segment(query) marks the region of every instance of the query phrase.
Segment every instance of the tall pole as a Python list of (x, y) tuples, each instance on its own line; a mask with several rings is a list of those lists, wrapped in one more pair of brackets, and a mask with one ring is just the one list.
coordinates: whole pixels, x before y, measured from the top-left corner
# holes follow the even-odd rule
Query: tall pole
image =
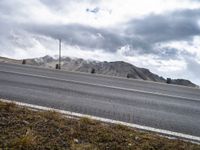
[(61, 69), (61, 39), (59, 39), (59, 69)]

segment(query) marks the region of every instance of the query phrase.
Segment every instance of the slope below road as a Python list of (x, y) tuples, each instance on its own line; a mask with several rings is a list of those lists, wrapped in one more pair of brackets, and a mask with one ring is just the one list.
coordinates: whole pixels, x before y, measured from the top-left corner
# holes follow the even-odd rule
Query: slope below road
[[(0, 99), (0, 127), (0, 149), (26, 149), (30, 150), (34, 149), (62, 149), (99, 150), (103, 150), (107, 149), (112, 150), (124, 150), (147, 149), (155, 150), (159, 149), (182, 150), (195, 150), (200, 149), (200, 145), (195, 144), (188, 142), (183, 141), (176, 139), (172, 139), (157, 135), (153, 133), (141, 131), (134, 128), (124, 126), (120, 124), (106, 123), (105, 122), (92, 120), (87, 118), (67, 116), (66, 114), (60, 114), (58, 110), (40, 109), (37, 111), (33, 108), (28, 107), (17, 102), (13, 103), (7, 102), (1, 102), (6, 100)], [(11, 132), (14, 128), (16, 132)]]

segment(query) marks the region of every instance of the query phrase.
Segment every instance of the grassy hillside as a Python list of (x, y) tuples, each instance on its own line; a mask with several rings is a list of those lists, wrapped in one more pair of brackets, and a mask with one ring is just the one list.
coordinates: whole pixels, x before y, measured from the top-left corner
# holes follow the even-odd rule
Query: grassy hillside
[(0, 101), (0, 149), (31, 149), (59, 149), (82, 150), (103, 150), (107, 149), (112, 150), (168, 150), (199, 150), (200, 146), (193, 144), (177, 140), (171, 140), (151, 133), (143, 132), (129, 128), (119, 125), (107, 124), (99, 122), (85, 118), (77, 119), (68, 118), (56, 112), (52, 111), (44, 111), (40, 112), (31, 110), (17, 105), (13, 103), (5, 103)]

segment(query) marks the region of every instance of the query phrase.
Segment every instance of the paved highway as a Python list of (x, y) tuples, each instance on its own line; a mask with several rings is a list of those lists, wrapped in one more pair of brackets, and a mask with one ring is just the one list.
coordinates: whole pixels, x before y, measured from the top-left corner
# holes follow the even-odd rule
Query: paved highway
[(58, 71), (36, 67), (0, 63), (0, 97), (27, 103), (49, 107), (91, 115), (106, 118), (118, 120), (156, 128), (187, 134), (200, 137), (200, 90), (198, 89), (150, 82), (127, 79), (79, 73), (72, 72)]

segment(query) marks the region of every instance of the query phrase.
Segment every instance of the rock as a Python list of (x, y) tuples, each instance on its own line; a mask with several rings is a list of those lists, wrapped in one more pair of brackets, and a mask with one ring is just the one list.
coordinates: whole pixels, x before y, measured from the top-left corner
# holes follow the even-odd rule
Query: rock
[(79, 144), (79, 140), (78, 139), (74, 139), (74, 142), (77, 144)]
[(27, 121), (23, 120), (22, 122), (27, 125), (31, 124)]
[(136, 141), (140, 139), (139, 138), (138, 136), (135, 136), (135, 139)]

